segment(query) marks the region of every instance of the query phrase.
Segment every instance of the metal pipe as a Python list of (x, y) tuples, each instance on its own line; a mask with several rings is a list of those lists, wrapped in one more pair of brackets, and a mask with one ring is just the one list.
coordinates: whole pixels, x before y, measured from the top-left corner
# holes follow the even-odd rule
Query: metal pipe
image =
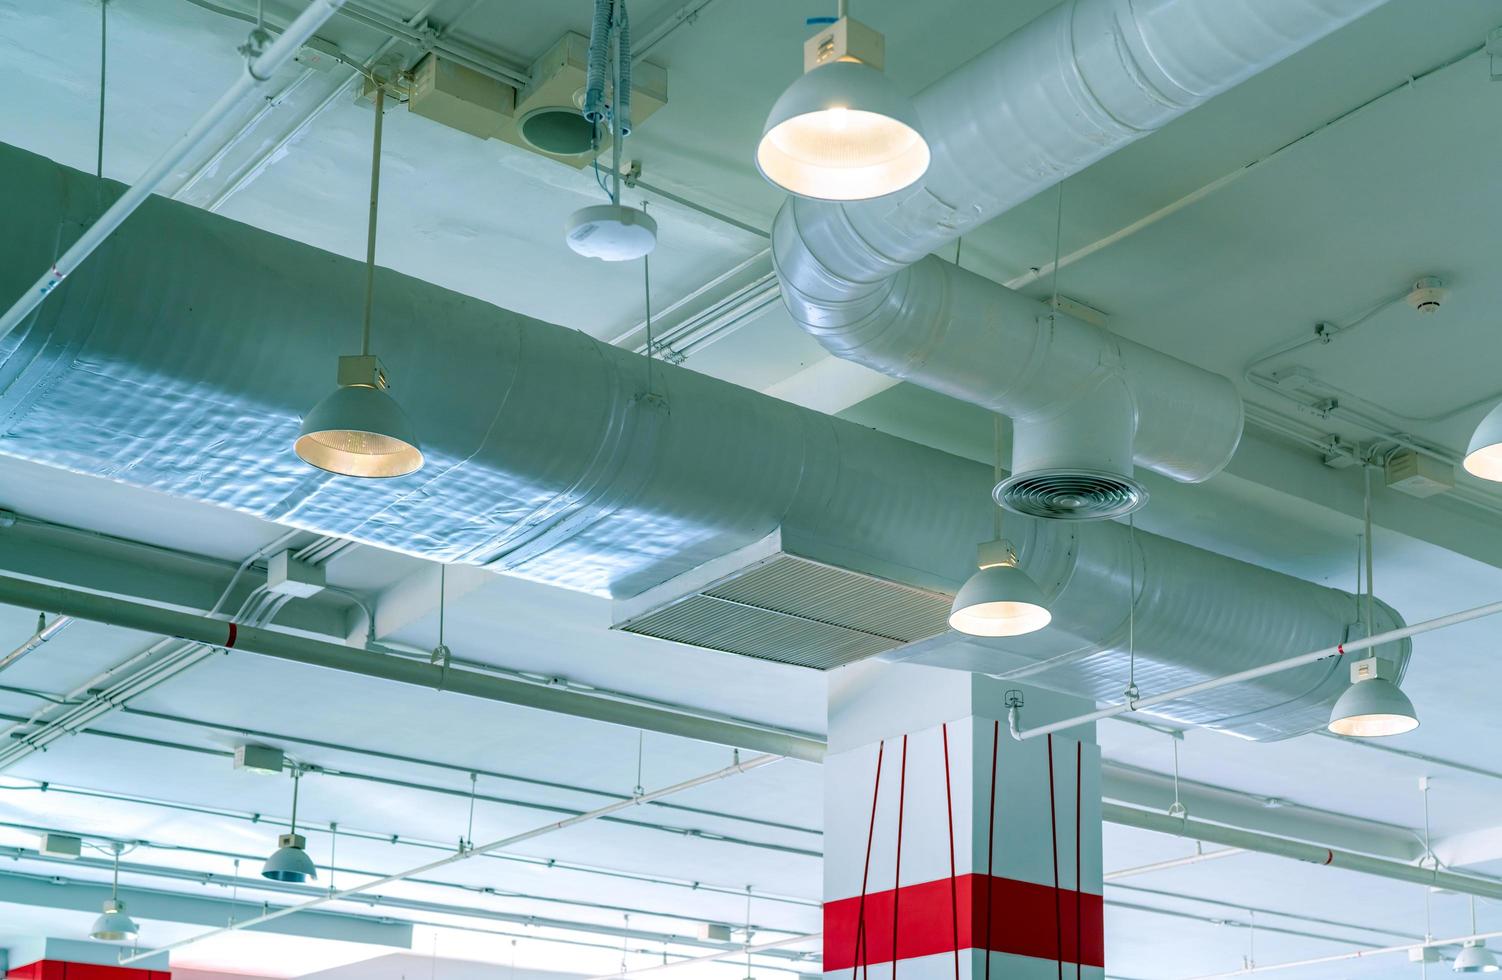
[(119, 960), (121, 966), (201, 942), (214, 937), (241, 930), (365, 893), (377, 888), (423, 874), (600, 818), (650, 800), (658, 799), (737, 775), (780, 761), (784, 757), (773, 755), (761, 755), (743, 762), (738, 760), (731, 765), (624, 801), (619, 801), (594, 810), (499, 839), (478, 847), (470, 847), (444, 858), (410, 869), (327, 894), (296, 905), (273, 911), (153, 949), (140, 951)]
[(4, 338), (21, 324), (47, 297), (63, 279), (82, 264), (153, 192), (250, 92), (267, 82), (340, 7), (345, 0), (312, 0), (300, 15), (258, 56), (246, 63), (245, 70), (222, 96), (118, 198), (115, 202), (0, 318), (0, 338)]
[(41, 624), (36, 633), (0, 660), (0, 671), (4, 670), (53, 638), (72, 622), (71, 616), (57, 616), (49, 623)]
[(734, 948), (703, 956), (636, 969), (625, 970), (590, 978), (590, 980), (615, 980), (613, 978), (642, 975), (670, 970), (680, 967), (699, 965), (719, 961), (731, 956), (757, 953), (815, 940), (822, 938), (822, 933), (817, 932), (793, 936), (758, 944), (744, 944)]
[(1196, 976), (1188, 980), (1211, 980), (1285, 970), (1362, 958), (1457, 945), (1473, 941), (1481, 942), (1502, 937), (1502, 930), (1433, 940), (1419, 943), (1372, 948), (1259, 966), (1254, 964), (1233, 971)]
[(1198, 853), (1182, 857), (1126, 868), (1111, 872), (1106, 872), (1103, 876), (1104, 882), (1112, 882), (1125, 878), (1188, 866), (1245, 853), (1242, 848), (1225, 848), (1220, 850)]
[(822, 740), (775, 733), (752, 727), (682, 715), (670, 711), (592, 697), (465, 670), (449, 668), (369, 652), (253, 626), (246, 626), (120, 599), (0, 575), (0, 602), (30, 608), (49, 608), (77, 618), (193, 641), (224, 650), (235, 649), (283, 660), (380, 679), (699, 740), (757, 750), (809, 762), (821, 762), (825, 748)]
[(1089, 723), (1139, 711), (1145, 708), (1303, 666), (1333, 656), (1341, 656), (1388, 643), (1395, 642), (1435, 630), (1502, 613), (1502, 600), (1352, 641), (1323, 648), (1304, 654), (1214, 679), (1135, 699), (1075, 717), (1026, 729), (1020, 728), (1020, 709), (1014, 707), (1009, 710), (1009, 729), (1014, 739), (1021, 741)]
[(1248, 830), (1216, 824), (1105, 802), (1102, 806), (1103, 819), (1111, 823), (1266, 854), (1427, 886), (1436, 887), (1479, 897), (1502, 900), (1502, 882), (1482, 879), (1453, 872), (1427, 868), (1389, 859), (1379, 858)]

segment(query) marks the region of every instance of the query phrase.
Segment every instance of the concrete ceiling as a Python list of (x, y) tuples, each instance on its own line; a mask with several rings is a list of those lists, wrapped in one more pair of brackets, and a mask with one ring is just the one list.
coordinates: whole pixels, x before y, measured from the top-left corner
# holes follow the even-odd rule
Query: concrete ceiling
[[(1228, 471), (1200, 488), (1154, 484), (1142, 526), (1315, 581), (1351, 587), (1360, 501), (1360, 472), (1325, 468), (1312, 444), (1329, 434), (1364, 443), (1388, 436), (1246, 383), (1247, 363), (1326, 322), (1347, 323), (1432, 273), (1452, 289), (1439, 314), (1386, 306), (1345, 337), (1277, 359), (1375, 406), (1387, 427), (1439, 447), (1461, 448), (1482, 407), (1423, 423), (1495, 392), (1496, 229), (1501, 225), (1491, 171), (1502, 145), (1487, 57), (1473, 52), (1502, 16), (1487, 0), (1396, 1), (1065, 184), (1061, 242), (1053, 241), (1059, 197), (1041, 194), (965, 240), (961, 264), (1042, 298), (1054, 284), (1028, 270), (1143, 225), (1060, 269), (1059, 291), (1109, 313), (1112, 330), (1236, 379), (1262, 422)], [(249, 878), (288, 814), (290, 785), (231, 771), (225, 754), (251, 731), (310, 765), (299, 813), (320, 862), (337, 852), (341, 883), (433, 860), (467, 833), (471, 770), (478, 773), (473, 837), (481, 842), (599, 805), (637, 785), (638, 739), (613, 726), (235, 655), (212, 658), (0, 776), (0, 847), (34, 847), (36, 826), (143, 842), (128, 855), (124, 886), (255, 905), (287, 896), (228, 883), (238, 854)], [(237, 937), (183, 951), (181, 965), (283, 976), (498, 975), (497, 968), (606, 975), (619, 969), (624, 921), (628, 966), (705, 952), (690, 942), (700, 921), (743, 922), (747, 885), (761, 939), (819, 929), (821, 780), (817, 766), (787, 761), (627, 815), (655, 827), (596, 823), (388, 889), (391, 917), (421, 923), (404, 956), (383, 945), (293, 935)], [(1494, 626), (1481, 622), (1419, 639), (1407, 682), (1425, 725), (1384, 750), (1313, 736), (1267, 746), (1190, 731), (1178, 747), (1190, 810), (1359, 849), (1362, 841), (1417, 857), (1424, 814), (1418, 778), (1432, 776), (1430, 828), (1442, 857), (1480, 872), (1502, 873), (1501, 776), (1494, 775)], [(403, 272), (599, 338), (620, 337), (644, 317), (642, 270), (581, 260), (562, 244), (564, 216), (601, 198), (594, 176), (397, 111), (388, 116), (379, 261)], [(699, 207), (638, 189), (662, 226), (651, 291), (659, 310), (757, 254), (780, 199), (748, 163), (766, 108), (796, 70), (808, 3), (641, 2), (632, 7), (639, 35), (695, 9), (649, 56), (670, 70), (670, 101), (630, 142), (647, 182)], [(1107, 889), (1109, 975), (1127, 978), (1188, 977), (1436, 935), (1469, 931), (1465, 898), (1252, 854), (1124, 879)], [(444, 638), (459, 656), (808, 733), (824, 730), (823, 676), (612, 632), (608, 602), (488, 575), (450, 592)], [(0, 565), (13, 574), (91, 576), (88, 587), (190, 607), (220, 591), (236, 563), (282, 531), (237, 514), (0, 458), (0, 505), (31, 517), (156, 547), (127, 555), (140, 574), (108, 576), (115, 543), (89, 535), (6, 549)], [(189, 167), (168, 185), (183, 200), (344, 255), (362, 256), (371, 111), (344, 91), (341, 69), (304, 79), (252, 126), (252, 105), (210, 143), (243, 133), (217, 165)], [(245, 0), (112, 0), (105, 175), (130, 181), (235, 75), (244, 31)], [(689, 367), (799, 400), (965, 456), (990, 458), (990, 419), (969, 406), (834, 367), (774, 304), (686, 362)], [(92, 0), (0, 0), (0, 52), (11, 80), (0, 108), (0, 139), (83, 169), (95, 162), (98, 5)], [(1378, 591), (1412, 622), (1502, 594), (1501, 500), (1475, 485), (1464, 495), (1420, 501), (1378, 488)], [(916, 91), (1053, 4), (863, 0), (858, 14), (887, 33), (892, 76)], [(330, 581), (378, 600), (381, 639), (423, 651), (437, 643), (436, 575), (421, 561), (356, 547), (329, 564)], [(4, 674), (0, 713), (23, 717), (150, 645), (143, 634), (83, 624)], [(452, 37), (523, 66), (566, 30), (588, 32), (588, 4), (438, 1), (430, 17)], [(4, 932), (80, 935), (91, 913), (6, 900), (33, 875), (98, 884), (109, 872), (95, 863), (67, 866), (23, 855), (0, 873)], [(727, 750), (671, 736), (644, 736), (640, 782), (649, 789), (728, 764)], [(1108, 762), (1124, 774), (1171, 772), (1173, 741), (1152, 729), (1113, 722), (1098, 732)], [(1107, 826), (1108, 870), (1188, 855), (1185, 840)], [(290, 614), (285, 626), (327, 636), (359, 632), (359, 612), (333, 600)], [(1403, 955), (1290, 971), (1309, 980), (1414, 976)], [(327, 38), (362, 59), (384, 39), (363, 24), (336, 18)], [(0, 637), (19, 642), (34, 628), (34, 613), (0, 608)], [(202, 927), (146, 918), (152, 942), (173, 940)], [(681, 971), (724, 980), (745, 965), (718, 963)], [(753, 972), (818, 968), (762, 955)], [(1480, 927), (1502, 928), (1496, 906), (1480, 904)], [(284, 22), (298, 5), (269, 0), (268, 13)], [(416, 2), (369, 4), (405, 18)]]

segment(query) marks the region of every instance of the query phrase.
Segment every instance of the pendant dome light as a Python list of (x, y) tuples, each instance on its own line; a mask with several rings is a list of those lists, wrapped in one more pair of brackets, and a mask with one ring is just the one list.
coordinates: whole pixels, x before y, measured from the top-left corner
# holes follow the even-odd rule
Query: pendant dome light
[(909, 187), (926, 173), (932, 156), (929, 145), (923, 134), (913, 104), (884, 73), (884, 36), (848, 16), (847, 4), (841, 0), (837, 20), (804, 43), (804, 74), (787, 88), (770, 111), (756, 154), (756, 166), (768, 181), (795, 195), (823, 200), (852, 201), (880, 197)]
[(139, 934), (139, 927), (126, 912), (125, 903), (118, 898), (119, 860), (123, 845), (115, 841), (112, 846), (114, 860), (111, 896), (104, 904), (102, 914), (96, 918), (90, 932), (91, 939), (108, 942), (130, 942)]
[(285, 882), (301, 883), (317, 878), (316, 866), (306, 852), (306, 841), (304, 837), (296, 833), (296, 822), (299, 784), (302, 771), (299, 766), (293, 765), (292, 774), (294, 791), (289, 832), (278, 837), (278, 849), (267, 859), (261, 873), (268, 879)]
[(1489, 481), (1502, 482), (1502, 404), (1498, 404), (1486, 415), (1474, 431), (1462, 463), (1464, 469), (1474, 476)]
[(315, 405), (303, 420), (294, 450), (309, 465), (341, 475), (365, 478), (388, 478), (408, 475), (422, 468), (424, 460), (414, 429), (398, 403), (387, 392), (387, 376), (379, 358), (370, 353), (370, 344), (384, 101), (384, 88), (377, 84), (375, 98), (375, 119), (366, 262), (365, 304), (361, 355), (339, 357), (336, 390)]
[[(979, 545), (977, 557), (978, 571), (967, 580), (956, 595), (949, 618), (951, 628), (971, 636), (996, 637), (1022, 635), (1042, 629), (1052, 620), (1041, 590), (1026, 572), (1020, 568), (1012, 544), (1001, 536), (1001, 510), (998, 504), (994, 512), (995, 540)], [(995, 480), (1000, 483), (1001, 421), (999, 415), (995, 420)]]
[[(1487, 947), (1484, 940), (1468, 940), (1463, 945), (1462, 949), (1453, 962), (1453, 970), (1457, 973), (1484, 973), (1497, 972), (1502, 969), (1494, 955)], [(1470, 896), (1471, 931), (1474, 936), (1478, 931), (1476, 921), (1475, 896)]]
[[(1391, 661), (1375, 656), (1350, 663), (1351, 686), (1340, 696), (1333, 708), (1327, 728), (1334, 734), (1358, 738), (1383, 737), (1406, 733), (1418, 728), (1419, 722), (1413, 703), (1396, 685), (1397, 668)], [(1373, 584), (1374, 556), (1371, 497), (1371, 466), (1369, 462), (1364, 467), (1365, 486), (1364, 533), (1365, 588), (1362, 618), (1366, 636), (1373, 635)]]

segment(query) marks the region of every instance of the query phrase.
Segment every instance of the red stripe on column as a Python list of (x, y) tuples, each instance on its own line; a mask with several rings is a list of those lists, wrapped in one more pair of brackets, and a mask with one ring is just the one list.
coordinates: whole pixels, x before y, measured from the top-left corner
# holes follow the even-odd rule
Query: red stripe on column
[[(1077, 950), (1082, 965), (1103, 967), (1103, 897), (1083, 892), (1077, 902), (1061, 903), (1059, 891), (1045, 885), (979, 874), (967, 874), (956, 879), (959, 909), (958, 949), (978, 948), (1053, 961), (1059, 949)], [(901, 887), (900, 892), (901, 915), (895, 948), (898, 960), (952, 952), (957, 946), (951, 915), (950, 878)], [(861, 900), (853, 896), (824, 905), (824, 970), (833, 971), (852, 968), (853, 939), (860, 928)], [(872, 963), (893, 962), (892, 913), (897, 904), (897, 893), (889, 890), (864, 896), (863, 962)], [(1057, 916), (1061, 906), (1066, 910), (1078, 908), (1078, 915)], [(988, 928), (984, 895), (989, 893), (990, 919)]]

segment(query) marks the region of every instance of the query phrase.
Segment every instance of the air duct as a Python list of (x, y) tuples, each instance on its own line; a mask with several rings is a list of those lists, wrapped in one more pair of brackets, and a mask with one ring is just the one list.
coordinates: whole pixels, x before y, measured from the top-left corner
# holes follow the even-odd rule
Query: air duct
[(775, 220), (773, 255), (786, 303), (793, 317), (832, 354), (1011, 417), (1015, 420), (1013, 476), (995, 489), (999, 501), (1013, 510), (1042, 517), (1092, 519), (1128, 513), (1146, 499), (1132, 475), (1132, 462), (1182, 482), (1203, 482), (1225, 466), (1240, 441), (1241, 400), (1229, 380), (1088, 325), (930, 255), (958, 237), (1382, 4), (1383, 0), (1067, 0), (922, 92), (915, 103), (934, 152), (930, 169), (920, 182), (888, 198), (843, 204), (791, 198)]
[[(780, 604), (813, 627), (841, 622), (841, 612), (811, 603), (804, 584), (826, 567), (865, 577), (868, 595), (882, 582), (950, 596), (971, 572), (974, 544), (991, 530), (990, 468), (670, 365), (652, 367), (640, 355), (384, 270), (377, 270), (375, 310), (406, 329), (382, 329), (403, 399), (429, 458), (423, 472), (386, 481), (348, 480), (306, 466), (290, 450), (302, 410), (322, 392), (344, 321), (363, 304), (363, 265), (176, 202), (155, 197), (16, 332), (0, 341), (0, 453), (226, 507), (285, 524), (446, 562), (464, 562), (592, 594), (628, 598), (739, 552), (744, 565), (789, 570), (751, 580), (727, 566), (697, 590), (775, 611)], [(1171, 686), (1304, 652), (1344, 636), (1357, 608), (1352, 596), (1139, 531), (1136, 630), (1140, 684)], [(1110, 522), (1077, 524), (1019, 519), (1008, 527), (1024, 566), (1050, 597), (1053, 627), (985, 654), (989, 664), (1036, 668), (1034, 683), (1092, 697), (1116, 698), (1124, 681), (1131, 552), (1125, 529)], [(97, 200), (95, 178), (12, 148), (0, 148), (0, 207), (10, 220), (0, 244), (0, 289), (23, 289), (22, 273), (44, 261)], [(1319, 728), (1347, 682), (1338, 665), (1314, 664), (1197, 703), (1161, 705), (1160, 716), (1265, 738)], [(1375, 628), (1398, 625), (1398, 616), (1379, 604)], [(798, 562), (753, 548), (776, 532), (776, 548)], [(836, 584), (828, 593), (848, 611), (848, 590)]]

